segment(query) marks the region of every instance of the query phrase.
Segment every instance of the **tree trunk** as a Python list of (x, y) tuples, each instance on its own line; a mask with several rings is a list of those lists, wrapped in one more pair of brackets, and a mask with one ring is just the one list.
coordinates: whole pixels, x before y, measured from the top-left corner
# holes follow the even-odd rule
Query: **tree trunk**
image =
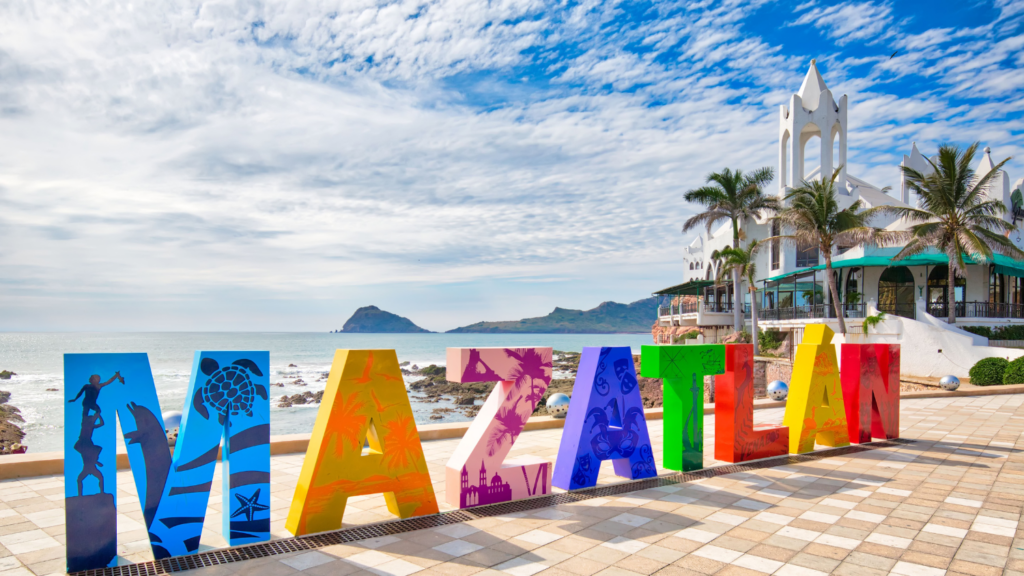
[(948, 314), (947, 323), (950, 325), (954, 325), (956, 320), (955, 317), (955, 272), (952, 264), (953, 260), (950, 257), (950, 263), (948, 267), (948, 279), (947, 310)]
[(751, 297), (751, 308), (752, 330), (752, 335), (753, 353), (755, 357), (759, 354), (759, 346), (757, 320), (757, 315), (756, 292), (752, 290), (750, 291)]
[(734, 286), (733, 287), (734, 311), (734, 330), (739, 333), (744, 328), (744, 324), (740, 284), (740, 278), (739, 271), (734, 268), (732, 274)]
[[(744, 326), (743, 311), (742, 307), (739, 270), (733, 267), (732, 274), (733, 281), (734, 317), (734, 330), (738, 332), (742, 331)], [(733, 228), (733, 249), (739, 249), (740, 245), (739, 239), (738, 222), (734, 219), (732, 220)]]
[(831, 257), (826, 257), (826, 273), (829, 285), (830, 292), (839, 325), (839, 333), (846, 334), (847, 330), (844, 316), (841, 304), (838, 297), (838, 293), (835, 276), (833, 273)]

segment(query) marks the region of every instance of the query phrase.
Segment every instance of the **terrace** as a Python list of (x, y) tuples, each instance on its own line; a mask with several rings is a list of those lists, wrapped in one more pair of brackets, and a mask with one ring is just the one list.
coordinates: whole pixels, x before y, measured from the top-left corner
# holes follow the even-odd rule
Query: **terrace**
[[(877, 255), (834, 261), (833, 266), (844, 317), (857, 325), (868, 313), (868, 302), (883, 313), (917, 320), (923, 312), (942, 320), (948, 318), (948, 258), (938, 254), (923, 254), (895, 262), (882, 250)], [(956, 277), (954, 310), (955, 318), (977, 325), (996, 325), (1024, 323), (1024, 265), (997, 254), (992, 263), (976, 264), (968, 258), (968, 275), (964, 278)], [(827, 321), (836, 317), (823, 265), (816, 265), (765, 279), (754, 297), (758, 299), (758, 320), (767, 328), (785, 328), (813, 321)], [(732, 326), (732, 283), (718, 284), (709, 280), (695, 280), (656, 292), (661, 299), (658, 312), (659, 324), (663, 326)], [(750, 318), (749, 294), (744, 287), (746, 301), (743, 305), (746, 319)]]
[[(206, 555), (189, 574), (255, 574), (273, 576), (296, 574), (460, 575), (557, 576), (717, 573), (838, 574), (985, 574), (1024, 569), (1024, 533), (1018, 530), (1023, 502), (1019, 488), (1024, 479), (1024, 395), (992, 395), (904, 399), (900, 416), (905, 442), (834, 451), (819, 446), (815, 455), (738, 467), (714, 461), (714, 416), (705, 417), (705, 473), (682, 476), (663, 470), (658, 486), (622, 483), (605, 463), (599, 485), (620, 487), (608, 495), (586, 494), (552, 505), (481, 514), (436, 527), (388, 533), (393, 522), (381, 496), (350, 498), (344, 528), (378, 526), (377, 533), (349, 543), (324, 544), (319, 540), (291, 540), (283, 528), (303, 454), (272, 457), (272, 534), (280, 544), (265, 557)], [(0, 573), (4, 576), (63, 573), (63, 477), (51, 476), (5, 480), (0, 485)], [(149, 545), (130, 472), (119, 472), (119, 553), (124, 564), (150, 561)], [(533, 454), (553, 460), (562, 430), (523, 432), (511, 455)], [(423, 442), (439, 502), (443, 502), (443, 468), (458, 439)], [(213, 497), (200, 550), (211, 551), (225, 546), (219, 535), (219, 496)], [(781, 423), (781, 407), (754, 411), (757, 423)], [(648, 421), (660, 467), (662, 422)], [(140, 564), (138, 574), (157, 569), (153, 564)]]

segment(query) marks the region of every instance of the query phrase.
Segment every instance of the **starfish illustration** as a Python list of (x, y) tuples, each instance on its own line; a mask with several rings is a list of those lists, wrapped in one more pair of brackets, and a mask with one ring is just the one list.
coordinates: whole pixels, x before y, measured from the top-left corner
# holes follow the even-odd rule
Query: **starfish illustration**
[(249, 498), (245, 498), (242, 494), (236, 493), (235, 495), (239, 502), (239, 506), (231, 515), (231, 519), (241, 515), (245, 515), (247, 521), (252, 521), (253, 514), (257, 512), (268, 510), (269, 507), (258, 503), (258, 499), (260, 494), (261, 489), (257, 489)]

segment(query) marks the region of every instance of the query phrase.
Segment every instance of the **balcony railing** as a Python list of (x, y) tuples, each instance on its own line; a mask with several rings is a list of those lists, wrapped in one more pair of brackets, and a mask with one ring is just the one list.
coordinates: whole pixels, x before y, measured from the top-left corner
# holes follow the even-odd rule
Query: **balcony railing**
[(705, 313), (709, 312), (716, 313), (731, 313), (733, 309), (731, 304), (726, 302), (719, 303), (714, 301), (705, 303), (704, 311)]
[[(766, 309), (759, 309), (758, 314), (760, 320), (773, 321), (836, 318), (835, 308), (830, 304), (817, 304), (784, 308)], [(866, 304), (848, 304), (842, 306), (845, 318), (865, 318)]]
[(698, 311), (698, 302), (688, 302), (679, 304), (667, 306), (659, 306), (659, 316), (666, 316), (684, 314), (696, 314)]
[(899, 316), (912, 319), (916, 318), (916, 304), (912, 303), (880, 303), (878, 307), (879, 312), (889, 315)]
[[(999, 318), (1024, 319), (1024, 305), (1016, 304), (979, 302), (957, 302), (954, 308), (955, 318)], [(948, 317), (948, 306), (944, 303), (928, 303), (928, 313), (940, 319)]]
[[(956, 318), (995, 318), (1024, 319), (1024, 305), (1016, 304), (979, 302), (957, 302), (954, 310)], [(831, 304), (818, 304), (783, 308), (767, 309), (758, 307), (759, 320), (769, 321), (819, 319), (833, 319), (837, 317), (834, 308)], [(881, 313), (914, 319), (916, 316), (916, 304), (882, 304), (878, 308)], [(697, 314), (699, 305), (696, 301), (674, 305), (659, 307), (659, 315), (664, 316), (684, 314)], [(850, 319), (866, 318), (866, 304), (847, 304), (842, 306), (844, 317)], [(704, 306), (704, 313), (732, 313), (732, 306), (728, 303), (707, 302)], [(929, 303), (927, 307), (928, 313), (940, 319), (948, 316), (947, 306), (943, 303)], [(749, 319), (751, 315), (749, 304), (743, 304), (744, 316)]]

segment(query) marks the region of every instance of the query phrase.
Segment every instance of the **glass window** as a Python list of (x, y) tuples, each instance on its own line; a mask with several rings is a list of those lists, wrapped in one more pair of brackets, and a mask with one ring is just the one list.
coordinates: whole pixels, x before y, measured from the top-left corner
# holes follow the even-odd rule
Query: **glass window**
[(810, 244), (808, 245), (798, 245), (797, 249), (796, 262), (797, 268), (804, 268), (818, 265), (819, 261), (819, 255), (818, 246), (815, 244)]
[(793, 308), (793, 293), (790, 291), (779, 291), (779, 308)]
[(994, 266), (990, 266), (989, 289), (989, 303), (1003, 303), (1007, 302), (1006, 297), (1006, 276), (1002, 274), (997, 274)]
[[(928, 305), (930, 313), (940, 316), (947, 316), (946, 308), (948, 301), (948, 265), (937, 265), (929, 272), (928, 279)], [(957, 275), (955, 279), (954, 295), (956, 302), (964, 302), (964, 293), (966, 285), (965, 279)]]
[(861, 303), (862, 299), (862, 294), (860, 289), (862, 284), (862, 276), (863, 272), (861, 268), (853, 268), (848, 272), (845, 290), (844, 292), (845, 298), (845, 303), (849, 305), (856, 305)]
[[(780, 241), (774, 241), (771, 245), (770, 258), (771, 270), (777, 270), (780, 266)], [(771, 236), (779, 236), (781, 233), (781, 229), (780, 224), (775, 220), (771, 225)]]
[(913, 274), (904, 266), (886, 268), (880, 276), (878, 288), (879, 294), (878, 307), (879, 311), (904, 317), (915, 318), (914, 287), (914, 281)]

